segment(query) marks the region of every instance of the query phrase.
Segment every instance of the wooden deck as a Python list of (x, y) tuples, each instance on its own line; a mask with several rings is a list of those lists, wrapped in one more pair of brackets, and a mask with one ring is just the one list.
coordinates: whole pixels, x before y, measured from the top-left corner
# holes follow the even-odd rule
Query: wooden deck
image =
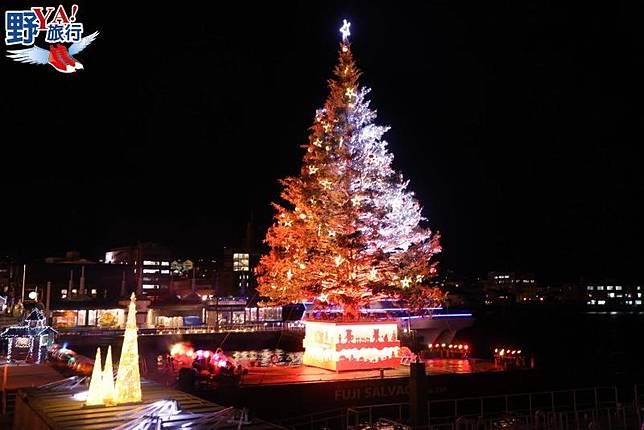
[(59, 380), (63, 378), (60, 374), (52, 368), (44, 364), (2, 364), (0, 367), (0, 377), (2, 380), (2, 388), (8, 391), (15, 390), (19, 388), (31, 387), (35, 387)]
[[(191, 429), (212, 428), (211, 424), (203, 423), (203, 427), (197, 423), (204, 414), (210, 414), (223, 411), (225, 407), (161, 385), (150, 381), (142, 381), (143, 402), (136, 404), (129, 404), (106, 407), (102, 406), (86, 407), (82, 401), (74, 399), (74, 394), (85, 391), (86, 387), (61, 390), (51, 390), (32, 388), (20, 390), (16, 402), (16, 410), (13, 429), (48, 430), (92, 430), (113, 429), (131, 422), (142, 415), (136, 410), (161, 400), (177, 400), (181, 411), (162, 423), (165, 428), (181, 428), (185, 424), (189, 424)], [(259, 420), (254, 420), (249, 424), (244, 424), (243, 428), (251, 430), (281, 428)], [(237, 428), (238, 423), (230, 422), (217, 428), (228, 429)]]
[[(301, 365), (295, 366), (255, 367), (249, 368), (249, 373), (243, 377), (241, 385), (244, 386), (316, 382), (363, 380), (386, 378), (400, 378), (409, 376), (409, 366), (401, 366), (391, 369), (384, 369), (382, 376), (379, 370), (363, 370), (343, 372), (338, 372)], [(428, 376), (444, 374), (466, 374), (486, 372), (494, 372), (503, 370), (488, 360), (446, 359), (430, 359), (425, 361)]]

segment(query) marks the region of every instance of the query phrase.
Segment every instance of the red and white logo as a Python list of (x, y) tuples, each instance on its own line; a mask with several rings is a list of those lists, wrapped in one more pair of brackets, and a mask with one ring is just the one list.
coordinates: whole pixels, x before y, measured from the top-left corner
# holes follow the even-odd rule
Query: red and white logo
[[(32, 7), (26, 10), (13, 10), (5, 11), (5, 45), (10, 46), (18, 45), (29, 46), (29, 48), (9, 50), (7, 56), (16, 61), (31, 64), (49, 64), (56, 70), (62, 73), (72, 73), (84, 68), (82, 64), (73, 57), (82, 51), (95, 40), (99, 33), (98, 31), (83, 37), (84, 28), (83, 24), (77, 21), (78, 5), (73, 5), (69, 14), (63, 6), (56, 7)], [(35, 45), (35, 41), (42, 32), (45, 40), (49, 45), (49, 49), (44, 49)]]

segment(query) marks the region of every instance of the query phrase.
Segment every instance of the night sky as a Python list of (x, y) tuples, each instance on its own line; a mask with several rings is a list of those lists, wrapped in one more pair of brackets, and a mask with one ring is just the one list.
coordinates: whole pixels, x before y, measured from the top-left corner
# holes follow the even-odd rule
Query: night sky
[[(341, 18), (351, 19), (353, 52), (363, 73), (362, 83), (372, 88), (372, 106), (379, 111), (379, 122), (393, 127), (386, 137), (398, 168), (410, 179), (432, 228), (443, 234), (442, 268), (464, 273), (504, 270), (534, 271), (541, 279), (560, 280), (586, 278), (642, 279), (644, 176), (642, 172), (644, 45), (643, 8), (641, 4), (529, 1), (521, 2), (437, 1), (412, 3), (250, 2), (176, 2), (178, 10), (169, 10), (158, 2), (148, 6), (109, 2), (77, 2), (86, 34), (100, 30), (97, 41), (76, 57), (86, 69), (70, 76), (57, 73), (49, 66), (20, 64), (3, 57), (0, 99), (2, 126), (0, 252), (31, 259), (78, 249), (83, 255), (99, 257), (106, 248), (149, 240), (168, 245), (184, 256), (218, 254), (223, 245), (239, 243), (252, 212), (261, 237), (273, 216), (270, 203), (279, 197), (278, 179), (298, 172), (313, 114), (327, 96), (326, 82), (336, 61)], [(4, 1), (4, 10), (51, 4)]]

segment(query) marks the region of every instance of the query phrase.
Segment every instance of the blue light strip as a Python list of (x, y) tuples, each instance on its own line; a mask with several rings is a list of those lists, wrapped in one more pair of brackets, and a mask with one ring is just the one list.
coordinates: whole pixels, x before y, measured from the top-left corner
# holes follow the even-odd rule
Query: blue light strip
[[(405, 308), (393, 308), (375, 309), (371, 309), (364, 308), (360, 309), (360, 313), (381, 313), (389, 311), (409, 312), (409, 310)], [(344, 311), (341, 309), (330, 309), (328, 310), (320, 310), (321, 312), (332, 313), (341, 313)], [(421, 308), (424, 310), (439, 310), (443, 307), (431, 307), (429, 308)], [(310, 310), (309, 312), (315, 312)]]
[[(361, 311), (369, 312), (386, 311), (409, 311), (409, 309), (407, 308), (377, 308), (373, 309), (367, 308), (362, 308)], [(440, 307), (432, 307), (420, 308), (423, 310), (440, 310), (444, 308)]]
[(428, 316), (426, 315), (422, 315), (403, 317), (398, 318), (403, 320), (406, 319), (429, 318), (427, 319), (436, 318), (460, 317), (472, 317), (472, 313), (456, 313), (452, 314), (440, 314)]
[[(409, 312), (409, 308), (361, 308), (359, 312), (381, 312), (390, 311), (394, 312), (399, 311), (405, 311)], [(423, 310), (442, 310), (443, 308), (441, 305), (436, 307), (430, 307), (420, 308)], [(329, 310), (325, 310), (322, 312), (344, 312), (340, 309), (330, 309)], [(312, 304), (312, 302), (303, 302), (303, 304)]]
[(439, 314), (431, 316), (434, 318), (445, 317), (471, 317), (472, 315), (472, 313), (455, 313), (453, 314)]

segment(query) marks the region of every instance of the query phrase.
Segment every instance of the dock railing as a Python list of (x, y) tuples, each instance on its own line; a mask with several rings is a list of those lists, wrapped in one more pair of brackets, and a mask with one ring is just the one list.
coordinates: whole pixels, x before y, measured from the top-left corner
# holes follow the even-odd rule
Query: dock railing
[[(428, 425), (420, 428), (435, 430), (491, 430), (505, 428), (520, 428), (524, 430), (582, 430), (591, 429), (614, 430), (641, 429), (644, 407), (643, 400), (644, 385), (633, 385), (633, 398), (621, 403), (617, 386), (607, 386), (565, 390), (521, 393), (433, 400), (428, 401)], [(348, 408), (346, 412), (346, 429), (375, 428), (377, 421), (383, 417), (405, 423), (409, 410), (408, 403), (392, 403)]]

